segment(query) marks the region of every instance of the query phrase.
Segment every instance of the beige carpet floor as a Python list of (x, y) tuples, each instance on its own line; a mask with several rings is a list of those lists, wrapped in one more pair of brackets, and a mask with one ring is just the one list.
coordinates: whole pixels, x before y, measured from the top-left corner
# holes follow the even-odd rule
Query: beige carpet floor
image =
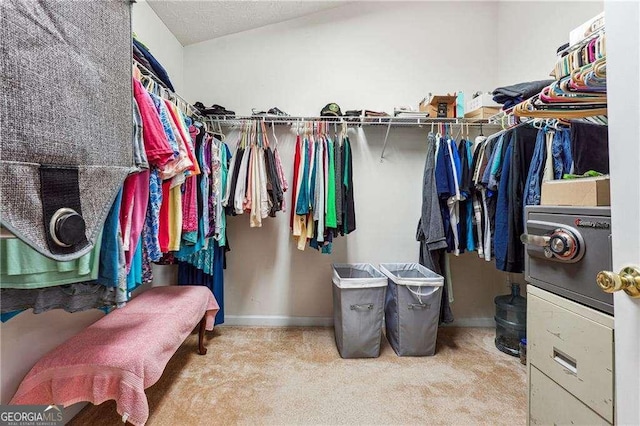
[[(499, 352), (493, 344), (494, 330), (482, 328), (440, 328), (437, 353), (432, 357), (397, 357), (385, 339), (380, 358), (342, 360), (335, 347), (332, 328), (257, 328), (219, 327), (208, 335), (208, 355), (200, 356), (196, 354), (197, 336), (191, 335), (172, 358), (159, 382), (147, 390), (150, 409), (149, 425), (222, 425), (245, 424), (284, 425), (304, 424), (405, 425), (445, 424), (452, 425), (489, 424), (526, 424), (526, 370), (518, 359)], [(122, 424), (112, 400), (97, 406), (90, 405), (81, 411), (70, 424), (98, 426)]]

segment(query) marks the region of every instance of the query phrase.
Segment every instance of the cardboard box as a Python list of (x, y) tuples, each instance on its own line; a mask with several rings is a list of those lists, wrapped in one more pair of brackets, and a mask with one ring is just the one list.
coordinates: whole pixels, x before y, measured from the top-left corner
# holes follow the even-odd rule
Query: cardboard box
[(482, 107), (469, 112), (464, 113), (464, 118), (477, 119), (485, 119), (489, 118), (494, 115), (499, 113), (502, 109), (499, 107)]
[(542, 184), (541, 205), (578, 206), (610, 206), (610, 181), (609, 176), (603, 176), (601, 177), (547, 181)]
[(457, 95), (435, 95), (430, 100), (424, 99), (419, 105), (419, 110), (422, 112), (428, 112), (430, 118), (455, 118), (456, 104)]
[(493, 100), (493, 95), (487, 93), (483, 93), (475, 98), (468, 100), (466, 104), (465, 113), (465, 118), (467, 113), (469, 113), (483, 107), (495, 107), (500, 108), (503, 106), (494, 101)]

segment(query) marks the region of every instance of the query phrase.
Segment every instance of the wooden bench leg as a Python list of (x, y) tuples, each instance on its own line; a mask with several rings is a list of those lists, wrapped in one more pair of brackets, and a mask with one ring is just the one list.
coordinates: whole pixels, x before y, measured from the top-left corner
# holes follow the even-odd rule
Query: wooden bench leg
[(207, 349), (204, 345), (204, 339), (206, 327), (206, 317), (205, 315), (200, 322), (199, 328), (199, 332), (198, 349), (200, 355), (204, 355), (207, 353)]

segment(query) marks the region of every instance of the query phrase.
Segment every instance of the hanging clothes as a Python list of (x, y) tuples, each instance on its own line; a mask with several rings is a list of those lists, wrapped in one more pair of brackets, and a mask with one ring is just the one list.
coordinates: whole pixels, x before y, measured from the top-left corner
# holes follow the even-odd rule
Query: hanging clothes
[(573, 162), (572, 155), (571, 138), (569, 130), (560, 130), (555, 132), (552, 143), (552, 156), (554, 175), (554, 179), (562, 179), (564, 175), (572, 173), (572, 166)]
[[(166, 263), (180, 263), (194, 272), (188, 277), (180, 273), (179, 284), (206, 285), (211, 289), (222, 307), (222, 296), (224, 253), (229, 249), (226, 233), (225, 201), (231, 199), (233, 205), (237, 187), (231, 193), (229, 173), (231, 154), (226, 144), (208, 134), (205, 124), (187, 116), (175, 103), (162, 96), (163, 90), (149, 79), (145, 85), (135, 85), (146, 91), (139, 94), (139, 98), (146, 102), (147, 121), (154, 124), (149, 130), (145, 127), (144, 114), (140, 111), (143, 121), (143, 137), (154, 141), (156, 137), (171, 149), (171, 157), (163, 165), (153, 161), (145, 142), (145, 148), (149, 161), (147, 206), (144, 217), (142, 235), (137, 244), (129, 242), (131, 265), (127, 279), (129, 291), (152, 278), (151, 262)], [(243, 156), (239, 156), (235, 159), (236, 171), (240, 171), (239, 162)], [(241, 196), (245, 198), (244, 185)], [(211, 283), (215, 276), (215, 286)]]
[(498, 270), (507, 271), (507, 259), (509, 236), (509, 218), (510, 198), (509, 175), (511, 172), (511, 167), (513, 143), (510, 137), (502, 166), (502, 170), (497, 197), (495, 226), (494, 229), (494, 241), (496, 264)]
[[(427, 138), (427, 152), (423, 176), (422, 191), (422, 205), (421, 214), (418, 224), (416, 239), (420, 242), (419, 257), (420, 264), (441, 275), (445, 273), (444, 262), (445, 251), (447, 245), (440, 207), (440, 202), (437, 190), (436, 173), (436, 152), (437, 148), (436, 135), (431, 131)], [(450, 307), (448, 290), (445, 285), (442, 297), (440, 319), (440, 323), (449, 323), (453, 321), (453, 315)]]
[[(33, 308), (36, 313), (59, 307), (71, 312), (93, 308), (109, 309), (123, 306), (138, 287), (153, 280), (152, 262), (171, 262), (170, 258), (176, 258), (196, 272), (179, 284), (206, 285), (211, 289), (222, 306), (224, 256), (229, 247), (226, 232), (226, 220), (222, 204), (229, 196), (227, 192), (230, 152), (226, 144), (208, 134), (206, 126), (187, 116), (174, 101), (168, 101), (165, 89), (135, 69), (133, 79), (132, 137), (131, 142), (133, 166), (112, 204), (93, 250), (74, 261), (58, 262), (44, 257), (17, 239), (0, 239), (0, 259), (3, 321), (24, 309)], [(266, 159), (270, 160), (272, 177), (278, 174), (279, 160), (273, 152), (255, 163), (259, 182), (266, 182)], [(134, 52), (147, 64), (155, 68), (153, 60), (146, 56), (144, 47), (135, 41)], [(261, 216), (267, 212), (266, 184), (264, 190), (259, 192)], [(258, 145), (259, 150), (269, 146), (266, 140)]]
[(523, 200), (524, 205), (539, 205), (541, 200), (541, 187), (545, 172), (546, 158), (546, 145), (547, 135), (545, 131), (541, 129), (537, 134), (534, 151), (531, 162), (526, 181)]
[(570, 149), (575, 167), (572, 173), (581, 175), (591, 170), (604, 174), (609, 174), (609, 150), (608, 127), (606, 126), (588, 123), (572, 122), (570, 130)]
[(416, 239), (419, 241), (424, 241), (427, 245), (428, 250), (434, 250), (446, 248), (447, 244), (439, 202), (435, 172), (436, 168), (436, 135), (429, 133), (427, 139), (427, 153), (423, 175), (422, 192), (422, 206), (421, 215), (418, 224), (418, 229)]
[[(525, 124), (479, 141), (475, 148), (471, 161), (474, 238), (479, 257), (489, 261), (495, 253), (496, 268), (508, 272), (522, 272), (524, 268), (524, 247), (520, 240), (520, 235), (524, 233), (525, 221), (524, 208), (528, 205), (540, 204), (541, 187), (544, 180), (560, 175), (555, 169), (570, 170), (573, 166), (571, 148), (569, 142), (571, 137), (568, 129), (549, 125), (543, 123), (544, 127)], [(554, 160), (553, 152), (554, 143), (556, 155)]]
[(27, 309), (33, 309), (34, 315), (54, 309), (62, 309), (70, 313), (116, 305), (114, 290), (92, 281), (84, 282), (37, 289), (0, 289), (1, 308), (3, 316), (12, 313), (16, 314)]
[(524, 232), (524, 226), (525, 222), (523, 206), (523, 195), (525, 188), (527, 175), (530, 168), (537, 138), (537, 129), (527, 126), (516, 128), (513, 132), (513, 151), (511, 164), (509, 194), (509, 210), (508, 251), (506, 268), (506, 272), (513, 272), (520, 273), (524, 272), (524, 263), (525, 257), (524, 246), (519, 238)]
[(18, 238), (6, 238), (0, 239), (0, 288), (9, 288), (22, 289), (41, 288), (96, 280), (99, 275), (99, 263), (102, 237), (97, 239), (97, 243), (93, 250), (77, 259), (69, 261), (56, 261), (41, 254)]
[[(244, 126), (239, 135), (236, 147), (236, 152), (229, 166), (223, 168), (224, 178), (220, 177), (224, 182), (227, 194), (220, 197), (221, 205), (226, 208), (227, 214), (238, 215), (248, 213), (250, 227), (261, 227), (263, 218), (275, 217), (277, 211), (284, 211), (284, 194), (286, 186), (286, 181), (282, 179), (283, 175), (279, 157), (270, 145), (265, 123), (254, 123)], [(226, 150), (222, 155), (227, 158), (229, 154)], [(220, 154), (216, 152), (215, 159), (219, 158)], [(216, 186), (218, 181), (216, 177)]]
[(342, 212), (343, 234), (349, 234), (356, 230), (356, 222), (353, 178), (353, 165), (351, 144), (349, 138), (346, 134), (343, 140), (341, 156), (343, 161), (342, 166), (343, 186), (342, 191), (343, 195)]
[(325, 123), (320, 123), (312, 129), (306, 129), (303, 135), (297, 135), (294, 158), (290, 220), (290, 226), (299, 250), (304, 250), (307, 245), (325, 254), (332, 254), (334, 238), (340, 235), (346, 235), (356, 230), (356, 221), (353, 179), (353, 165), (351, 144), (345, 130), (334, 139), (327, 131)]

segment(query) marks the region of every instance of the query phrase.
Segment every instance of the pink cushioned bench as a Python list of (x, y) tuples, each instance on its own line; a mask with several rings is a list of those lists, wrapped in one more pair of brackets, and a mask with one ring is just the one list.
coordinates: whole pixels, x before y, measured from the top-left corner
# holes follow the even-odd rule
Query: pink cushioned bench
[(205, 330), (213, 330), (214, 316), (220, 308), (210, 290), (201, 286), (171, 286), (152, 288), (135, 297), (123, 308), (114, 310), (40, 359), (23, 380), (10, 404), (58, 404), (66, 407), (78, 402), (87, 401), (97, 405), (112, 398), (116, 401), (118, 413), (135, 426), (146, 424), (149, 414), (148, 402), (144, 390), (157, 382), (169, 360), (195, 327), (199, 324), (199, 353), (203, 355), (207, 352), (203, 342)]

